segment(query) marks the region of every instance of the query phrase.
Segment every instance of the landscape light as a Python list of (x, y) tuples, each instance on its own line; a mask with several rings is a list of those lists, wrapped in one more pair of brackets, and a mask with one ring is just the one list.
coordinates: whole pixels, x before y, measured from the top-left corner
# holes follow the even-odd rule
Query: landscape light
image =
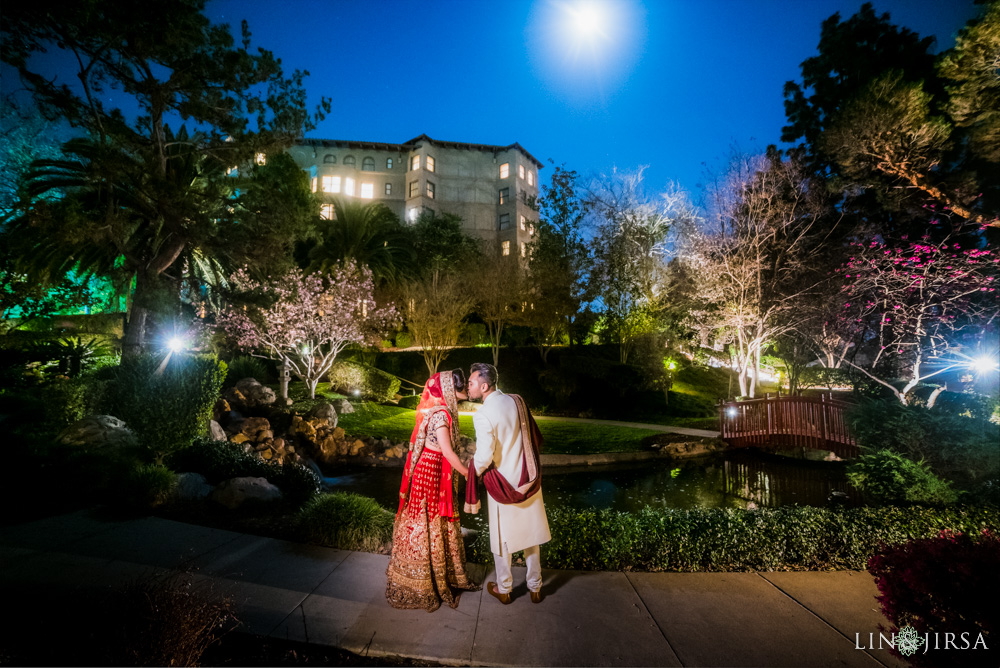
[(361, 394), (360, 390), (356, 389), (352, 391), (355, 397), (360, 396)]
[(175, 335), (168, 340), (167, 345), (168, 349), (172, 352), (179, 352), (186, 348), (186, 342), (183, 337)]
[(997, 360), (987, 355), (982, 355), (971, 360), (970, 365), (974, 370), (980, 373), (986, 373), (1000, 370)]
[(738, 410), (734, 407), (729, 407), (726, 411), (727, 416), (731, 418), (735, 418), (738, 414)]

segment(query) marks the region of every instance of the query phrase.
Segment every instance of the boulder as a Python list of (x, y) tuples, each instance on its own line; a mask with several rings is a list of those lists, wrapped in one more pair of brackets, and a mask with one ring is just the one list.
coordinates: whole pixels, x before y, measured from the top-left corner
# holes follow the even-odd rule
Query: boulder
[(240, 477), (227, 480), (222, 483), (211, 493), (210, 498), (214, 501), (231, 509), (237, 508), (249, 499), (255, 499), (261, 501), (276, 501), (282, 497), (281, 491), (275, 486), (262, 477)]
[(93, 448), (103, 448), (110, 447), (117, 448), (135, 445), (135, 437), (132, 431), (128, 429), (124, 421), (109, 415), (97, 415), (84, 418), (73, 423), (60, 432), (57, 438), (58, 442), (65, 445)]
[(232, 410), (230, 405), (226, 399), (220, 397), (213, 406), (213, 419), (220, 422), (229, 419)]
[(347, 399), (343, 399), (333, 405), (335, 408), (338, 414), (349, 414), (355, 412), (353, 405)]
[(223, 441), (227, 440), (227, 436), (221, 425), (215, 420), (210, 420), (209, 425), (209, 434), (213, 441)]
[(316, 405), (306, 416), (312, 421), (317, 420), (325, 420), (327, 425), (331, 427), (336, 427), (338, 420), (338, 415), (337, 411), (333, 405), (329, 403)]
[(244, 394), (234, 387), (229, 389), (222, 395), (222, 400), (224, 401), (230, 406), (231, 410), (244, 411), (249, 404), (247, 398)]
[(362, 453), (362, 450), (368, 445), (363, 441), (359, 439), (354, 441), (351, 445), (349, 451), (349, 455), (356, 456)]
[(245, 397), (246, 405), (253, 406), (274, 404), (277, 398), (275, 392), (270, 388), (263, 385), (254, 378), (244, 378), (236, 383), (235, 389)]
[(175, 498), (180, 501), (198, 501), (207, 497), (214, 489), (200, 473), (180, 473), (176, 479), (177, 483), (174, 492)]
[(262, 440), (267, 437), (263, 434), (270, 434), (270, 423), (266, 418), (256, 417), (251, 417), (245, 419), (240, 426), (240, 432), (244, 434), (252, 440), (257, 441)]

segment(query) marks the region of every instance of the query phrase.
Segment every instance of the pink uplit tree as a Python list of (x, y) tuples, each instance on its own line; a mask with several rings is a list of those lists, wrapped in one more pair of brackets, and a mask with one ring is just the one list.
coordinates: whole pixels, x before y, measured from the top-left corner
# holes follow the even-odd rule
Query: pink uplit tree
[[(891, 245), (875, 241), (855, 244), (853, 257), (838, 271), (843, 274), (842, 305), (836, 328), (851, 337), (864, 328), (864, 346), (871, 352), (865, 365), (844, 361), (892, 391), (902, 404), (908, 404), (910, 392), (921, 382), (969, 362), (969, 356), (963, 350), (964, 335), (980, 333), (995, 321), (999, 310), (996, 287), (1000, 258), (995, 250), (987, 248), (968, 248), (950, 239), (937, 243), (904, 241)], [(881, 362), (892, 362), (905, 384), (900, 390), (875, 371)], [(929, 406), (944, 387), (940, 386), (932, 396)]]
[(294, 375), (306, 384), (313, 399), (318, 382), (331, 368), (338, 354), (350, 343), (375, 343), (397, 316), (393, 306), (381, 307), (375, 303), (372, 273), (365, 267), (349, 263), (323, 274), (304, 275), (298, 268), (278, 278), (262, 281), (252, 278), (244, 268), (230, 278), (232, 286), (246, 297), (247, 306), (228, 306), (218, 318), (218, 326), (229, 335), (240, 348), (253, 354), (287, 364)]

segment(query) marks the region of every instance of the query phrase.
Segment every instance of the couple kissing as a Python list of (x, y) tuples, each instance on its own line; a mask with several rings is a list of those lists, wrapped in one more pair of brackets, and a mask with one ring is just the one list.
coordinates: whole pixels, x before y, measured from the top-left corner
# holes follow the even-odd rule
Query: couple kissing
[[(461, 369), (434, 374), (425, 385), (417, 411), (399, 495), (399, 505), (394, 524), (392, 552), (387, 572), (386, 599), (395, 608), (436, 610), (442, 602), (457, 608), (461, 590), (478, 590), (466, 572), (457, 496), (457, 477), (466, 477), (464, 511), (475, 514), (480, 508), (476, 479), (481, 478), (487, 494), (491, 550), (493, 554), (496, 578), (486, 586), (489, 594), (504, 604), (510, 604), (512, 587), (511, 554), (523, 550), (527, 566), (527, 584), (532, 602), (542, 602), (542, 584), (539, 545), (551, 540), (541, 492), (539, 456), (542, 438), (524, 401), (518, 395), (506, 394), (497, 388), (498, 374), (493, 365), (478, 362), (471, 367), (468, 383)], [(477, 442), (473, 458), (465, 465), (454, 451), (459, 437), (458, 401), (471, 400), (483, 402), (473, 418)]]

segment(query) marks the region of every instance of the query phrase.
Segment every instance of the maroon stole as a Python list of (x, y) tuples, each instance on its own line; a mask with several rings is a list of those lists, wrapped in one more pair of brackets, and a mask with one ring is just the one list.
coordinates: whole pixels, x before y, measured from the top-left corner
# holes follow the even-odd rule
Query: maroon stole
[[(496, 501), (503, 504), (515, 504), (523, 502), (538, 492), (540, 488), (540, 450), (543, 443), (542, 436), (522, 397), (512, 394), (508, 394), (514, 400), (518, 412), (522, 445), (522, 473), (517, 488), (513, 487), (492, 464), (483, 474), (483, 481), (489, 495)], [(477, 496), (476, 482), (477, 478), (474, 460), (470, 461), (467, 479), (464, 510), (468, 513), (478, 513), (480, 508), (480, 502)]]

